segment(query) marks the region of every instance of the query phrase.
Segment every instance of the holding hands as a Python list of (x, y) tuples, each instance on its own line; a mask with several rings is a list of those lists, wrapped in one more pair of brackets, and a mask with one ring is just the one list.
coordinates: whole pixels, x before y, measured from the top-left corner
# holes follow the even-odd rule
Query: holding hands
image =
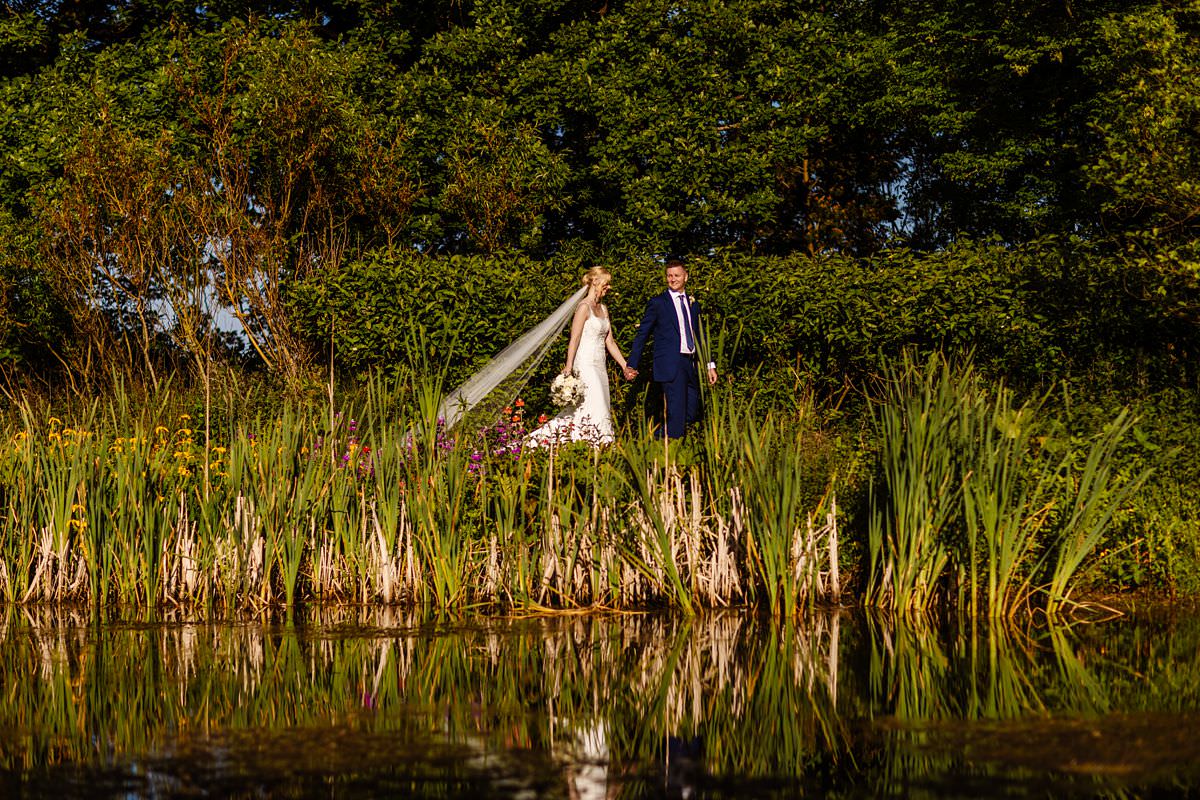
[(627, 381), (632, 381), (636, 378), (638, 374), (638, 370), (635, 369), (627, 364), (623, 369), (623, 374)]

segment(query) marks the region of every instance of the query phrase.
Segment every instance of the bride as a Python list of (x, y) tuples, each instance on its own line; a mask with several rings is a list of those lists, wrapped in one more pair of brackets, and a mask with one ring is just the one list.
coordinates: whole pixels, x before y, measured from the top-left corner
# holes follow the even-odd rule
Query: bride
[(612, 443), (614, 436), (606, 361), (606, 350), (618, 364), (625, 375), (631, 377), (637, 374), (627, 364), (614, 338), (608, 310), (602, 301), (611, 284), (611, 273), (603, 267), (593, 267), (582, 277), (586, 295), (578, 305), (573, 316), (567, 354), (562, 374), (576, 372), (584, 387), (584, 397), (577, 406), (566, 408), (545, 424), (530, 433), (526, 439), (527, 447), (543, 447), (585, 440), (595, 446)]

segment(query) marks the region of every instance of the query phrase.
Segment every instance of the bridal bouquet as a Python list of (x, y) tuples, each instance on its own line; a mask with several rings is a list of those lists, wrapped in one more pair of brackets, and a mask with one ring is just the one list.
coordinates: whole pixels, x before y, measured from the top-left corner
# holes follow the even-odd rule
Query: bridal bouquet
[(585, 393), (585, 386), (579, 377), (574, 373), (566, 375), (560, 373), (553, 380), (551, 386), (551, 398), (558, 407), (576, 406), (583, 401)]

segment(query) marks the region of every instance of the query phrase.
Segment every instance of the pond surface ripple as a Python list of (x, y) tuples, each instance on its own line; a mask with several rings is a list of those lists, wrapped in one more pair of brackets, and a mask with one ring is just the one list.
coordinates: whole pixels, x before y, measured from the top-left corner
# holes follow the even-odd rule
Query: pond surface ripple
[(261, 798), (471, 797), (528, 798), (694, 797), (1190, 797), (1200, 795), (1200, 615), (1144, 615), (1070, 627), (988, 631), (838, 612), (782, 626), (734, 611), (690, 619), (665, 614), (484, 618), (433, 621), (391, 610), (317, 609), (290, 619), (94, 621), (85, 614), (7, 610), (0, 617), (0, 797)]

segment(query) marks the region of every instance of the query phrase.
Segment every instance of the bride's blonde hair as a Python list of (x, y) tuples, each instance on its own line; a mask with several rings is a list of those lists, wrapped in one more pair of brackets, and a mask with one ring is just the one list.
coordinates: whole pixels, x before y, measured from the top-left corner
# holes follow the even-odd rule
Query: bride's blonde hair
[(594, 266), (585, 272), (582, 281), (583, 286), (592, 287), (600, 284), (611, 283), (611, 273), (607, 268), (599, 266)]

